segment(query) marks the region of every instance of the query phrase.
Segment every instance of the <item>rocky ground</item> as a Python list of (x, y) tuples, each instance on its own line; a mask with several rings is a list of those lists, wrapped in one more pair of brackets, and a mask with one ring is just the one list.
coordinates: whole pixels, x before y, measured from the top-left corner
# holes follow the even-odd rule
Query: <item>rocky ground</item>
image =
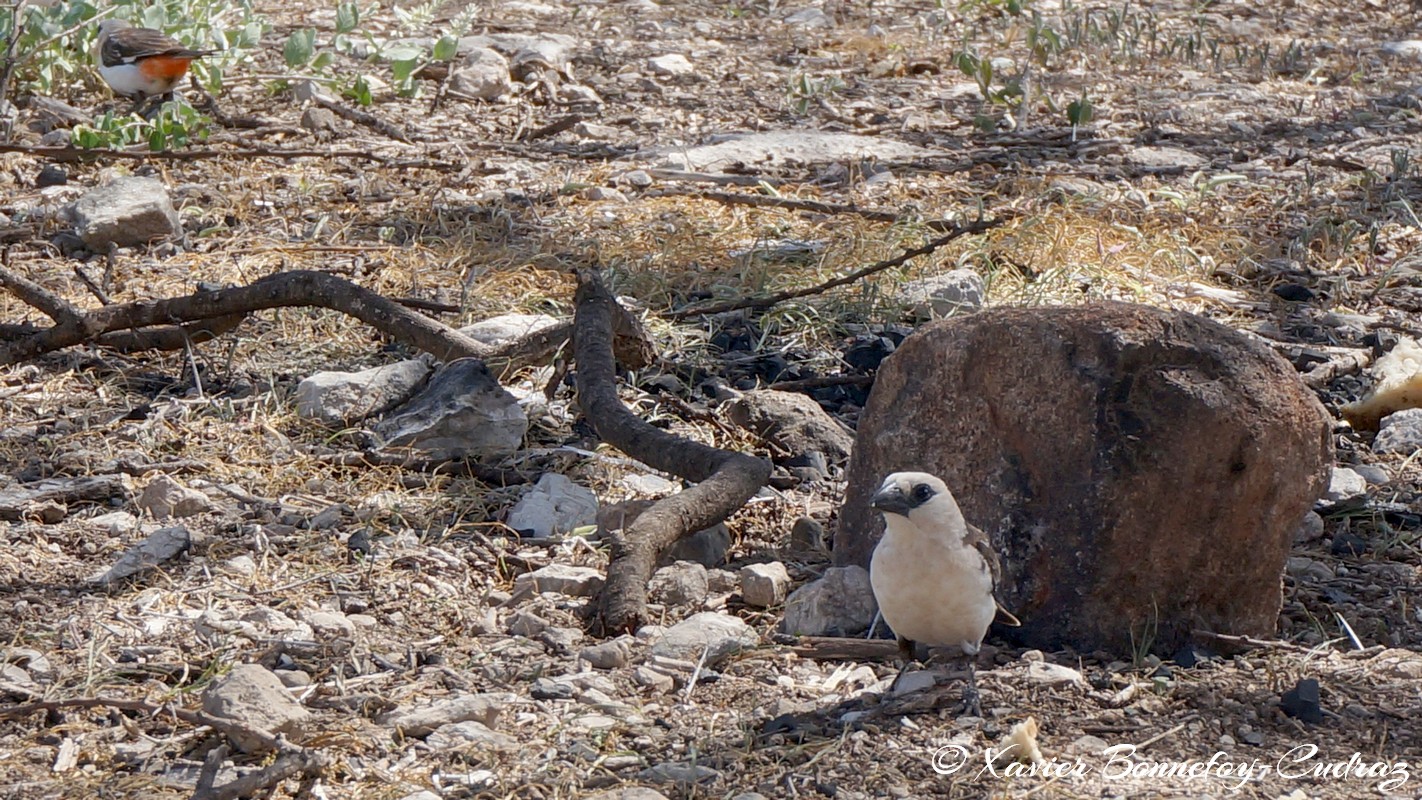
[[(334, 56), (333, 74), (382, 76), (365, 108), (287, 74), (281, 43), (298, 28), (330, 41), (336, 14), (314, 3), (256, 4), (272, 27), (257, 48), (226, 66), (220, 125), (201, 149), (170, 157), (55, 164), (27, 149), (68, 138), (62, 119), (27, 100), (0, 170), (0, 231), (7, 267), (81, 308), (188, 294), (197, 282), (244, 284), (279, 270), (322, 269), (389, 296), (423, 300), (444, 323), (463, 327), (511, 312), (566, 317), (573, 304), (569, 266), (598, 261), (663, 351), (659, 364), (627, 374), (623, 399), (662, 428), (778, 460), (772, 485), (725, 525), (692, 541), (652, 585), (654, 624), (625, 639), (597, 639), (580, 622), (608, 563), (593, 523), (678, 485), (595, 441), (554, 358), (498, 373), (528, 424), (513, 454), (489, 464), (542, 480), (537, 487), (367, 455), (370, 396), (324, 415), (303, 378), (412, 361), (418, 354), (324, 308), (258, 312), (218, 339), (167, 355), (77, 347), (0, 370), (0, 507), (7, 546), (0, 553), (0, 795), (19, 798), (203, 796), (203, 761), (221, 768), (216, 784), (294, 764), (275, 796), (404, 797), (787, 797), (977, 796), (1337, 798), (1422, 795), (1422, 776), (1366, 774), (1366, 764), (1422, 761), (1419, 465), (1404, 414), (1382, 435), (1344, 425), (1339, 408), (1369, 388), (1369, 364), (1419, 330), (1419, 75), (1412, 9), (1379, 3), (1027, 3), (1039, 22), (995, 2), (802, 5), (519, 2), (370, 11), (360, 25), (373, 41), (432, 41), (469, 22), (454, 69), (427, 69), (417, 98), (396, 95), (389, 66), (360, 47)], [(1239, 654), (1026, 652), (999, 644), (981, 658), (984, 719), (957, 716), (959, 682), (920, 674), (892, 692), (893, 662), (808, 659), (781, 633), (784, 593), (827, 574), (847, 438), (828, 422), (809, 440), (780, 441), (724, 399), (784, 380), (836, 379), (801, 390), (852, 428), (878, 362), (923, 318), (995, 305), (1084, 303), (1106, 297), (1194, 311), (1262, 337), (1291, 361), (1338, 419), (1335, 485), (1297, 535), (1277, 634)], [(810, 287), (901, 253), (980, 215), (1004, 223), (849, 284), (746, 315), (677, 314), (700, 302)], [(128, 246), (78, 199), (116, 177), (136, 175), (125, 196), (158, 231), (183, 230), (156, 245)], [(983, 755), (1029, 719), (1051, 775), (1008, 775)], [(1219, 760), (1257, 766), (1249, 779), (1150, 775), (1149, 766)], [(1025, 82), (1031, 101), (991, 104), (958, 55), (966, 49), (994, 67), (988, 93)], [(539, 491), (569, 498), (560, 535), (543, 535), (524, 517)], [(111, 104), (92, 77), (54, 93), (88, 116)], [(7, 294), (0, 323), (48, 324), (40, 313)], [(301, 748), (273, 756), (253, 727), (285, 732)], [(1094, 116), (1072, 128), (1067, 105), (1086, 95)], [(1132, 773), (1102, 751), (1134, 744)], [(315, 781), (294, 776), (313, 757), (327, 764)], [(836, 608), (843, 626), (865, 625), (863, 610)]]

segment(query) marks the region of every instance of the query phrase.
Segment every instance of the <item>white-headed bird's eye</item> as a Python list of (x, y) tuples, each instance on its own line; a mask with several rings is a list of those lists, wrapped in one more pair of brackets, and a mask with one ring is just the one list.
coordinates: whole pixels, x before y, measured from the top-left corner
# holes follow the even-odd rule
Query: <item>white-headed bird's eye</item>
[(912, 496), (916, 503), (924, 503), (934, 495), (932, 490), (927, 484), (918, 484), (912, 491)]

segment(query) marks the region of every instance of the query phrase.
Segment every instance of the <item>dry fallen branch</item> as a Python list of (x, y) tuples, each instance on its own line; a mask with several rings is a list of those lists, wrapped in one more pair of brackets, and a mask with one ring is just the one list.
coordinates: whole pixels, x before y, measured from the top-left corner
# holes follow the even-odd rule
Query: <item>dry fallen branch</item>
[[(9, 339), (0, 343), (0, 365), (14, 364), (50, 352), (89, 341), (125, 350), (182, 348), (185, 344), (205, 342), (235, 327), (249, 312), (280, 307), (311, 306), (329, 308), (354, 316), (399, 341), (421, 349), (445, 362), (469, 356), (497, 366), (516, 366), (536, 362), (557, 350), (569, 338), (574, 324), (566, 322), (496, 346), (485, 345), (400, 303), (333, 275), (307, 270), (276, 273), (246, 286), (197, 293), (182, 297), (109, 306), (81, 313), (15, 273), (0, 268), (0, 288), (28, 285), (54, 300), (36, 299), (47, 305), (61, 304), (76, 315), (49, 328), (26, 335), (17, 327)], [(655, 351), (637, 319), (619, 306), (614, 321), (617, 356), (630, 368), (639, 368), (655, 361)]]
[(22, 153), (44, 158), (60, 163), (117, 160), (144, 161), (190, 161), (223, 159), (294, 158), (322, 158), (364, 160), (402, 169), (428, 169), (445, 172), (456, 172), (467, 168), (468, 164), (418, 159), (396, 159), (361, 150), (338, 150), (262, 148), (220, 149), (215, 148), (167, 151), (132, 150), (92, 150), (69, 146), (33, 146), (13, 144), (0, 144), (0, 153)]
[(622, 531), (611, 535), (611, 560), (600, 602), (601, 621), (605, 631), (633, 631), (644, 621), (646, 610), (646, 586), (660, 554), (678, 539), (722, 521), (744, 505), (769, 479), (770, 463), (745, 454), (718, 449), (662, 431), (632, 414), (617, 397), (613, 339), (615, 302), (594, 272), (579, 272), (574, 339), (578, 400), (583, 412), (602, 439), (653, 468), (683, 477), (697, 485), (658, 501)]
[[(209, 341), (235, 328), (246, 318), (246, 314), (235, 314), (178, 326), (160, 326), (144, 331), (118, 331), (101, 335), (96, 343), (123, 352), (134, 352), (144, 350), (177, 350), (189, 345)], [(37, 309), (59, 324), (78, 324), (82, 313), (72, 305), (38, 284), (5, 269), (0, 269), (0, 288), (4, 288), (23, 302)], [(37, 331), (28, 331), (21, 334), (16, 328), (15, 335), (8, 338), (32, 335)]]
[(0, 365), (14, 364), (45, 353), (94, 340), (107, 333), (184, 322), (207, 320), (206, 329), (218, 327), (211, 321), (264, 309), (297, 306), (318, 306), (348, 313), (400, 341), (419, 348), (444, 361), (468, 356), (485, 360), (511, 356), (359, 286), (332, 275), (311, 271), (294, 271), (267, 276), (248, 286), (192, 294), (184, 297), (108, 306), (81, 314), (77, 319), (59, 324), (31, 336), (0, 345)]
[(209, 727), (224, 735), (258, 741), (262, 750), (278, 753), (276, 760), (265, 768), (248, 774), (221, 786), (213, 786), (208, 774), (214, 779), (216, 770), (206, 764), (192, 800), (233, 800), (237, 798), (254, 796), (288, 778), (296, 776), (310, 777), (318, 775), (330, 764), (330, 758), (324, 753), (296, 745), (271, 732), (236, 721), (169, 705), (160, 705), (141, 700), (98, 697), (34, 702), (16, 706), (0, 707), (0, 719), (23, 717), (41, 711), (49, 712), (77, 708), (105, 708), (151, 714), (168, 713), (189, 724)]
[(667, 319), (679, 320), (697, 316), (705, 316), (746, 309), (765, 309), (785, 301), (822, 293), (829, 290), (853, 283), (875, 273), (903, 265), (914, 258), (930, 254), (962, 236), (986, 231), (1001, 225), (1008, 217), (1000, 217), (993, 220), (980, 221), (953, 228), (947, 233), (919, 247), (906, 250), (896, 257), (878, 262), (837, 278), (806, 288), (783, 291), (767, 296), (726, 301), (684, 309), (666, 314)]

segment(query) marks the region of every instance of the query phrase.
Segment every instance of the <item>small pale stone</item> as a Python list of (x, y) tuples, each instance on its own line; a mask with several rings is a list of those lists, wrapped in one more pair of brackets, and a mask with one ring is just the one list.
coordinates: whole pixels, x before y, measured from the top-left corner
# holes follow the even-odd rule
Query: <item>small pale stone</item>
[[(274, 733), (298, 734), (308, 720), (311, 714), (292, 698), (279, 678), (264, 667), (254, 664), (239, 664), (229, 673), (210, 684), (203, 694), (202, 707), (206, 713)], [(263, 746), (260, 739), (237, 732), (229, 734), (238, 748), (247, 753), (259, 752)]]
[(380, 724), (398, 731), (405, 736), (422, 737), (445, 725), (472, 720), (492, 728), (505, 705), (511, 700), (511, 696), (496, 694), (469, 694), (420, 706), (397, 708), (380, 716), (377, 720)]
[(1034, 661), (1029, 663), (1027, 676), (1031, 681), (1047, 686), (1082, 685), (1085, 681), (1081, 673), (1074, 669), (1044, 661)]
[(637, 685), (647, 688), (654, 694), (667, 694), (675, 689), (675, 679), (671, 676), (657, 670), (644, 666), (638, 666), (633, 673), (633, 680)]
[(648, 69), (655, 74), (667, 77), (677, 77), (691, 74), (695, 69), (687, 58), (680, 54), (667, 54), (648, 59), (647, 64)]
[(492, 730), (479, 722), (471, 720), (444, 725), (431, 732), (425, 742), (437, 751), (447, 751), (475, 745), (480, 749), (488, 749), (498, 751), (511, 751), (518, 748), (518, 741), (511, 736)]
[(160, 474), (145, 487), (138, 501), (139, 508), (148, 511), (155, 519), (178, 518), (196, 515), (210, 510), (212, 506), (211, 500), (204, 493), (183, 486), (167, 474)]
[(648, 585), (649, 596), (655, 601), (674, 606), (697, 605), (703, 602), (709, 594), (709, 586), (707, 570), (702, 564), (689, 561), (680, 561), (658, 570), (654, 574)]
[(551, 592), (576, 597), (591, 596), (601, 589), (604, 579), (602, 573), (592, 568), (552, 564), (529, 573), (520, 574), (515, 580), (516, 587), (531, 585), (535, 592)]
[(790, 583), (790, 578), (784, 564), (779, 561), (769, 563), (748, 565), (740, 570), (739, 575), (742, 598), (747, 605), (763, 608), (776, 606), (785, 601)]
[(620, 637), (611, 641), (584, 648), (580, 651), (579, 657), (597, 669), (609, 670), (624, 667), (630, 662), (632, 652), (631, 645), (628, 637)]
[(758, 643), (758, 637), (742, 619), (715, 612), (704, 612), (694, 615), (671, 627), (652, 648), (652, 654), (696, 661), (705, 653), (707, 666), (713, 666), (739, 651), (753, 647)]

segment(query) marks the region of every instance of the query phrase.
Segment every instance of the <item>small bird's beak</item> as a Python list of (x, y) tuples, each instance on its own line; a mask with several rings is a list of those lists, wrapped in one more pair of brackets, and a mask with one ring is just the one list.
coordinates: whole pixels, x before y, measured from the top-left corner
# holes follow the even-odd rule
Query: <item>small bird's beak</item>
[(887, 514), (891, 513), (907, 517), (911, 509), (907, 498), (899, 487), (895, 486), (878, 491), (871, 499), (871, 507)]

